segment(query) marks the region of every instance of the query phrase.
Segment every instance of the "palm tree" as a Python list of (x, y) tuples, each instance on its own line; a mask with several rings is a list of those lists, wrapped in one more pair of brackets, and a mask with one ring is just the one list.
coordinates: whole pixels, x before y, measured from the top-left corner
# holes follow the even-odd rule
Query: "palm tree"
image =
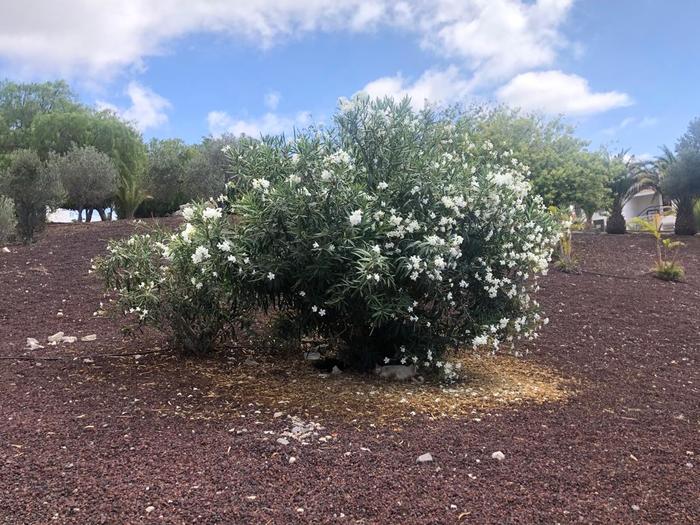
[(639, 192), (646, 189), (659, 190), (659, 178), (652, 171), (647, 169), (646, 164), (638, 161), (633, 157), (627, 156), (627, 151), (623, 150), (608, 160), (611, 174), (609, 187), (613, 199), (610, 216), (606, 223), (606, 232), (610, 234), (626, 234), (626, 222), (622, 212), (625, 205)]

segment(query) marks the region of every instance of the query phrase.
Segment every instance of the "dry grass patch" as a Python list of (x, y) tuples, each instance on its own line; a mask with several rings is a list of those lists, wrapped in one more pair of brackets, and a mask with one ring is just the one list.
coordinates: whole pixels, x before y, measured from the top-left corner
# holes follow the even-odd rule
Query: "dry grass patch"
[[(502, 355), (476, 354), (460, 358), (466, 378), (463, 382), (450, 386), (428, 383), (387, 381), (372, 375), (346, 374), (336, 375), (322, 374), (307, 363), (296, 360), (271, 360), (253, 364), (225, 367), (208, 363), (196, 367), (196, 373), (208, 387), (207, 398), (218, 401), (217, 405), (232, 408), (253, 406), (323, 418), (333, 417), (351, 421), (396, 422), (422, 416), (434, 419), (465, 416), (478, 411), (505, 407), (511, 405), (563, 401), (571, 394), (572, 381), (562, 377), (552, 370), (525, 359)], [(203, 417), (216, 417), (210, 413)]]

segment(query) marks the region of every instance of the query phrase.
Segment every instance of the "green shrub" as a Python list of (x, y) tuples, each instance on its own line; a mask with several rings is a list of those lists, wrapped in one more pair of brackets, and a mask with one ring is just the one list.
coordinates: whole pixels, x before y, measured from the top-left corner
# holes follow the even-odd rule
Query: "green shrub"
[(228, 224), (217, 208), (199, 206), (187, 209), (188, 223), (179, 234), (159, 232), (134, 236), (125, 241), (113, 241), (108, 244), (108, 256), (94, 260), (93, 268), (103, 277), (108, 287), (116, 291), (118, 307), (127, 315), (133, 315), (138, 323), (153, 326), (171, 334), (176, 345), (185, 352), (201, 354), (210, 351), (218, 341), (227, 340), (234, 336), (236, 325), (246, 324), (242, 314), (246, 311), (245, 291), (240, 288), (242, 281), (232, 247), (223, 241), (223, 232)]
[[(134, 304), (132, 291), (135, 285), (161, 289), (160, 281), (180, 293), (155, 293), (158, 302), (145, 306), (148, 312), (172, 310), (201, 283), (197, 296), (211, 308), (206, 315), (215, 315), (221, 289), (278, 313), (293, 321), (295, 334), (319, 334), (337, 342), (345, 362), (359, 369), (369, 369), (380, 363), (418, 364), (424, 372), (437, 372), (449, 379), (457, 375), (456, 366), (445, 359), (450, 349), (510, 344), (520, 337), (534, 338), (542, 318), (530, 292), (537, 287), (537, 276), (545, 272), (560, 231), (558, 221), (545, 209), (524, 178), (527, 168), (489, 142), (473, 143), (466, 131), (467, 124), (458, 113), (413, 112), (407, 100), (400, 103), (359, 97), (343, 102), (332, 129), (302, 132), (292, 142), (282, 137), (240, 141), (227, 150), (231, 162), (229, 192), (218, 201), (230, 221), (215, 229), (199, 215), (219, 213), (195, 207), (185, 211), (186, 222), (178, 236), (161, 241), (173, 258), (162, 270), (146, 240), (129, 241), (150, 251), (142, 270), (126, 256), (116, 272), (128, 271), (131, 285), (113, 280), (115, 262), (127, 248), (125, 243), (112, 244), (112, 253), (100, 266), (126, 306)], [(239, 319), (244, 308), (217, 310), (225, 320)]]
[(10, 241), (14, 237), (16, 228), (16, 220), (14, 204), (12, 200), (8, 197), (0, 195), (0, 243), (4, 243)]
[(17, 219), (17, 231), (20, 238), (26, 243), (31, 242), (37, 232), (45, 226), (47, 208), (58, 206), (63, 198), (63, 191), (58, 178), (51, 170), (47, 170), (35, 152), (30, 150), (18, 150), (10, 156), (10, 164), (3, 175), (0, 187), (3, 193), (11, 198), (14, 202)]
[(671, 260), (671, 261), (656, 262), (653, 269), (654, 276), (662, 280), (671, 281), (675, 282), (680, 281), (684, 278), (685, 274), (683, 267), (676, 262)]

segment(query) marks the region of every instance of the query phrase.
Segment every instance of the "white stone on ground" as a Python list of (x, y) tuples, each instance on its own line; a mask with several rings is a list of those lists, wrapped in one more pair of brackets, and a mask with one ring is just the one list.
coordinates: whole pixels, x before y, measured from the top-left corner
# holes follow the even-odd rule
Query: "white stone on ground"
[(60, 342), (63, 338), (65, 333), (61, 331), (47, 337), (48, 342), (52, 343), (56, 343)]
[(45, 348), (41, 345), (40, 345), (38, 340), (34, 338), (27, 338), (26, 340), (27, 348), (30, 350), (35, 350)]
[(499, 461), (503, 461), (505, 459), (505, 455), (504, 453), (500, 451), (495, 451), (497, 452), (492, 453), (491, 457)]
[(423, 463), (432, 462), (433, 458), (431, 454), (429, 453), (425, 453), (417, 458), (417, 463)]

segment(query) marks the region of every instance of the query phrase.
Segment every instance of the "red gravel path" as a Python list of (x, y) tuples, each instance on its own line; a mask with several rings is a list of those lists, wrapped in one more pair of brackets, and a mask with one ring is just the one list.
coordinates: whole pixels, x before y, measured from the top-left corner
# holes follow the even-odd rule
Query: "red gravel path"
[[(417, 421), (400, 429), (353, 425), (342, 421), (319, 421), (334, 438), (324, 443), (280, 445), (275, 441), (288, 420), (273, 417), (271, 408), (241, 405), (206, 420), (226, 400), (208, 400), (206, 379), (190, 372), (199, 364), (159, 354), (133, 359), (96, 358), (93, 364), (74, 357), (104, 353), (147, 351), (164, 342), (151, 332), (133, 340), (123, 337), (117, 321), (93, 316), (102, 295), (98, 280), (87, 273), (90, 258), (101, 252), (108, 238), (132, 233), (134, 225), (124, 223), (54, 226), (38, 244), (0, 254), (0, 356), (65, 356), (68, 361), (0, 360), (0, 523), (466, 523), (700, 523), (700, 238), (689, 240), (684, 257), (688, 275), (686, 284), (663, 283), (643, 274), (650, 265), (651, 238), (639, 236), (575, 236), (575, 246), (587, 271), (632, 277), (624, 279), (591, 274), (569, 275), (554, 272), (544, 280), (540, 298), (551, 320), (528, 357), (581, 380), (581, 392), (566, 403), (516, 407), (477, 415), (467, 420)], [(42, 340), (61, 329), (68, 335), (98, 334), (98, 340), (29, 352), (23, 348), (26, 336)], [(428, 451), (435, 462), (417, 466), (416, 457)], [(504, 452), (505, 461), (490, 459), (496, 449)]]

